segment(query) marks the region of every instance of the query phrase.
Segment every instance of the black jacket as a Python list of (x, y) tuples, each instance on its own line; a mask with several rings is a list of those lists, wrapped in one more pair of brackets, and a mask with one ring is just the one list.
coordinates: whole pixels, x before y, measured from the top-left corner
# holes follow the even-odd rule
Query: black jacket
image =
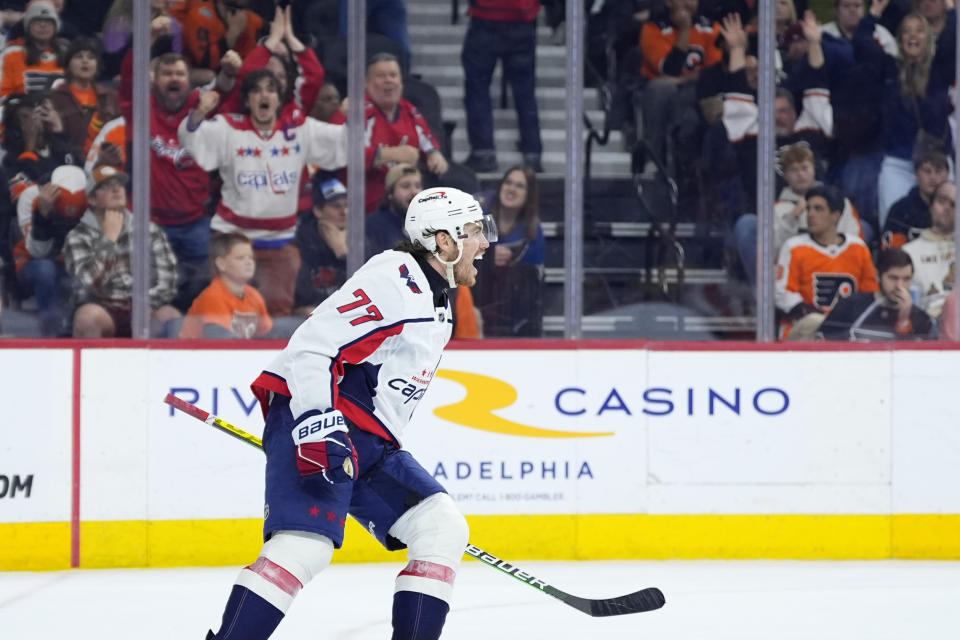
[(882, 305), (878, 295), (871, 293), (858, 293), (846, 298), (841, 298), (827, 316), (819, 331), (826, 340), (861, 341), (914, 340), (934, 339), (933, 323), (929, 315), (915, 305), (911, 308), (910, 319), (911, 326), (905, 331), (897, 331), (898, 309)]

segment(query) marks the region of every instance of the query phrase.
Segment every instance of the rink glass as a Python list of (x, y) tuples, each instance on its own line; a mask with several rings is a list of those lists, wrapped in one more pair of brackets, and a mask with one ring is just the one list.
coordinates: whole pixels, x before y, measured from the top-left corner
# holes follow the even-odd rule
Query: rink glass
[[(490, 331), (486, 337), (601, 338), (645, 338), (683, 340), (755, 339), (758, 288), (747, 278), (734, 229), (735, 218), (746, 209), (720, 204), (727, 195), (701, 168), (719, 164), (702, 143), (693, 155), (669, 153), (658, 162), (635, 143), (644, 138), (640, 102), (616, 82), (622, 76), (592, 37), (599, 27), (595, 23), (580, 33), (569, 24), (556, 33), (541, 14), (536, 30), (536, 95), (540, 127), (543, 172), (537, 174), (541, 226), (545, 244), (543, 263), (509, 276), (508, 305), (529, 332)], [(459, 3), (459, 15), (453, 16), (446, 3), (413, 3), (407, 8), (412, 57), (404, 69), (436, 87), (443, 108), (439, 118), (426, 106), (422, 108), (450, 161), (462, 162), (469, 153), (461, 51), (469, 18), (464, 15), (467, 3)], [(518, 151), (519, 135), (514, 99), (498, 63), (490, 83), (497, 170), (480, 172), (475, 188), (486, 195), (496, 190), (506, 169), (527, 159)], [(34, 299), (4, 285), (3, 335), (14, 337), (40, 336), (40, 322)], [(320, 58), (326, 63), (328, 75), (347, 96), (346, 38), (328, 46)], [(571, 190), (568, 150), (568, 109), (583, 106), (573, 119), (585, 118), (574, 179), (578, 188)], [(567, 82), (574, 38), (582, 37), (584, 80), (572, 86)], [(131, 304), (141, 318), (149, 318), (149, 274), (137, 280)], [(353, 212), (349, 219), (351, 251), (362, 254), (361, 216)], [(565, 203), (571, 192), (580, 232), (569, 238)], [(135, 203), (138, 180), (136, 146), (128, 168), (133, 178), (131, 204)], [(774, 268), (772, 260), (757, 272), (760, 287), (768, 287)], [(149, 252), (145, 233), (134, 247), (134, 256)], [(69, 333), (70, 304), (64, 300), (63, 333)], [(353, 105), (363, 104), (362, 82), (350, 97)], [(701, 122), (701, 136), (717, 135), (716, 128)], [(135, 101), (135, 113), (147, 114), (147, 100)], [(382, 37), (370, 34), (367, 47), (385, 42)], [(134, 39), (148, 37), (148, 28), (134, 29)], [(142, 337), (160, 335), (141, 325)], [(582, 23), (587, 17), (582, 7), (575, 8)], [(291, 328), (300, 320), (296, 315), (288, 319)], [(724, 167), (737, 174), (735, 162)], [(352, 155), (354, 165), (361, 154)]]

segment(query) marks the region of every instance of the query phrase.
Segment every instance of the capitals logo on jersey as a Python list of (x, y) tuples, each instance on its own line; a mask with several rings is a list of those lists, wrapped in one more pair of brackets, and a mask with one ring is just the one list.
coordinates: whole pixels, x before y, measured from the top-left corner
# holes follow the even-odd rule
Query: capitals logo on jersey
[(265, 171), (238, 171), (236, 178), (237, 186), (251, 188), (256, 191), (263, 189), (268, 189), (276, 194), (282, 194), (294, 187), (299, 185), (300, 172), (283, 170), (273, 171), (268, 163)]
[(850, 297), (857, 291), (857, 281), (852, 275), (844, 273), (815, 273), (814, 278), (814, 304), (824, 310), (832, 309), (838, 299)]
[(399, 268), (400, 277), (406, 279), (406, 284), (414, 293), (418, 294), (423, 293), (419, 286), (414, 280), (406, 264), (402, 264)]

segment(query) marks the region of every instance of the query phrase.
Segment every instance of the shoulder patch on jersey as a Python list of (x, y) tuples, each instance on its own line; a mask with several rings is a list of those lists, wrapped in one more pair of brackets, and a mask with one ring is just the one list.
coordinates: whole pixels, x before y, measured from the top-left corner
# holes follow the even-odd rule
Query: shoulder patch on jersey
[(413, 293), (419, 294), (423, 293), (419, 286), (414, 280), (407, 265), (402, 263), (399, 267), (399, 273), (401, 278), (405, 279), (406, 285)]

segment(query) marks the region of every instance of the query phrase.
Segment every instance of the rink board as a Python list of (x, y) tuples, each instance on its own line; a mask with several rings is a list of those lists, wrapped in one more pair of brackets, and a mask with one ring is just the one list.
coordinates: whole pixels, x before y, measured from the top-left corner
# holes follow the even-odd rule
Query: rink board
[[(400, 393), (419, 405), (404, 443), (445, 486), (471, 522), (471, 542), (503, 557), (549, 559), (677, 558), (960, 558), (960, 435), (953, 397), (960, 381), (960, 350), (853, 348), (796, 351), (753, 345), (556, 342), (449, 349), (426, 394), (421, 381), (388, 381), (379, 393)], [(275, 354), (276, 344), (196, 343), (116, 343), (56, 342), (67, 349), (0, 348), (0, 367), (24, 373), (6, 384), (8, 436), (0, 445), (0, 509), (0, 569), (239, 564), (254, 558), (261, 544), (263, 454), (161, 403), (169, 391), (259, 436), (263, 421), (248, 384)], [(395, 560), (353, 521), (337, 561)]]

